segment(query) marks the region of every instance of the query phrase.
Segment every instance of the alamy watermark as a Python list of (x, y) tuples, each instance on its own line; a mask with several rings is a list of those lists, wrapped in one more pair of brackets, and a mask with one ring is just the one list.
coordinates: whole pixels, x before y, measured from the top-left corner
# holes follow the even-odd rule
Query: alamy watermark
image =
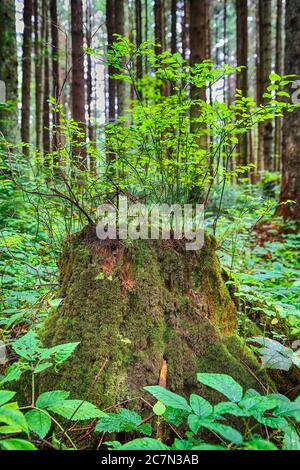
[(157, 204), (150, 206), (139, 203), (131, 203), (126, 196), (119, 196), (117, 207), (110, 203), (100, 205), (97, 210), (98, 222), (96, 228), (97, 237), (102, 240), (109, 239), (119, 239), (123, 240), (130, 239), (135, 240), (139, 239), (164, 240), (172, 239), (185, 241), (186, 250), (198, 250), (202, 248), (204, 243), (204, 204), (174, 204), (170, 205), (166, 204)]

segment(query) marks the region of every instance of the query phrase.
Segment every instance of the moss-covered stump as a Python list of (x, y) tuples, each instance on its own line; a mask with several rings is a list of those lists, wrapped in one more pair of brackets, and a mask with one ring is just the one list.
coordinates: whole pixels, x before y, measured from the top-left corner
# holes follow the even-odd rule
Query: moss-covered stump
[(206, 236), (204, 246), (201, 251), (187, 252), (182, 241), (101, 241), (96, 238), (95, 228), (90, 226), (67, 242), (60, 263), (60, 289), (58, 295), (64, 299), (57, 311), (48, 318), (43, 334), (45, 344), (49, 346), (65, 342), (81, 341), (74, 355), (56, 373), (42, 374), (39, 385), (40, 390), (60, 388), (71, 391), (73, 397), (87, 397), (101, 408), (143, 394), (143, 386), (157, 384), (163, 362), (167, 360), (167, 387), (179, 393), (188, 394), (195, 390), (213, 400), (217, 397), (208, 396), (209, 391), (196, 382), (196, 372), (229, 373), (243, 385), (261, 390), (260, 382), (266, 380), (259, 371), (254, 358), (236, 335), (236, 312), (234, 304), (223, 280), (213, 237)]

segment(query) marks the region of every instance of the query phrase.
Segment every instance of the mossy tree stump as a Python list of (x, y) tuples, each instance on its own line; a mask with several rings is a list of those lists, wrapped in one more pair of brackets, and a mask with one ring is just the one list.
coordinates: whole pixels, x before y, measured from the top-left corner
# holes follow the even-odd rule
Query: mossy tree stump
[(101, 241), (96, 238), (95, 227), (90, 226), (67, 242), (60, 263), (60, 287), (58, 295), (64, 299), (57, 311), (48, 318), (43, 333), (45, 344), (49, 346), (65, 342), (81, 341), (79, 346), (72, 357), (55, 373), (42, 375), (39, 383), (40, 391), (58, 388), (71, 391), (73, 397), (86, 397), (102, 408), (121, 401), (143, 395), (143, 386), (157, 384), (163, 362), (167, 361), (167, 388), (185, 394), (195, 391), (213, 400), (208, 390), (196, 381), (196, 372), (228, 373), (246, 387), (253, 387), (261, 391), (260, 381), (254, 377), (260, 375), (258, 364), (236, 334), (236, 308), (222, 277), (220, 266), (215, 250), (215, 240), (206, 235), (204, 247), (199, 251), (186, 251), (183, 241)]

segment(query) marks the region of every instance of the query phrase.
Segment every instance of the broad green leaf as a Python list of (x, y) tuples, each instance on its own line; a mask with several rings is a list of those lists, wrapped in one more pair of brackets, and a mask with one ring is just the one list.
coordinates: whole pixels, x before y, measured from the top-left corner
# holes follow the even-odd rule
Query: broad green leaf
[(33, 444), (28, 441), (22, 439), (14, 438), (8, 438), (10, 439), (0, 440), (0, 447), (4, 450), (37, 450), (37, 449), (34, 444)]
[(198, 372), (197, 377), (198, 381), (218, 391), (224, 395), (230, 400), (234, 402), (239, 402), (242, 398), (243, 394), (243, 390), (241, 386), (230, 376), (225, 374), (199, 373)]
[(104, 416), (108, 416), (101, 411), (94, 405), (89, 402), (80, 400), (64, 400), (47, 406), (47, 409), (67, 419), (74, 420), (84, 420)]
[(41, 344), (36, 335), (31, 329), (27, 333), (13, 342), (12, 347), (16, 354), (21, 357), (29, 361), (35, 360)]
[(247, 450), (278, 450), (276, 446), (271, 442), (267, 440), (260, 438), (257, 438), (253, 439), (244, 443), (244, 448)]
[(300, 450), (300, 438), (299, 434), (292, 426), (288, 426), (284, 433), (283, 446), (283, 450)]
[(70, 393), (70, 392), (58, 390), (53, 390), (55, 391), (50, 391), (42, 393), (38, 398), (36, 402), (36, 405), (38, 408), (47, 409), (48, 407), (60, 402), (68, 398)]
[(148, 436), (151, 436), (153, 431), (152, 428), (152, 427), (149, 423), (145, 423), (137, 427), (137, 431), (142, 434), (144, 434)]
[(186, 399), (162, 387), (158, 386), (147, 386), (143, 388), (146, 390), (165, 405), (176, 409), (180, 409), (188, 411), (191, 411), (191, 409), (186, 400)]
[(41, 358), (43, 359), (47, 359), (53, 356), (56, 363), (58, 364), (62, 363), (68, 359), (72, 354), (76, 348), (80, 343), (81, 342), (74, 342), (72, 343), (67, 343), (58, 345), (51, 348), (41, 350)]
[(141, 425), (142, 421), (141, 416), (134, 412), (130, 410), (126, 409), (121, 409), (116, 413), (108, 414), (100, 419), (96, 426), (95, 431), (100, 432), (120, 432), (124, 431), (128, 432), (137, 429)]
[(221, 402), (214, 406), (214, 415), (218, 415), (229, 414), (239, 417), (244, 417), (249, 415), (250, 414), (246, 411), (240, 408), (236, 403), (228, 402)]
[(229, 426), (215, 422), (210, 422), (206, 420), (203, 420), (202, 426), (213, 432), (214, 432), (230, 442), (239, 445), (243, 442), (243, 437), (240, 432)]
[(28, 411), (25, 415), (29, 428), (32, 431), (36, 434), (41, 438), (43, 439), (48, 433), (50, 429), (51, 425), (51, 418), (45, 414), (45, 413), (35, 409)]
[(153, 412), (158, 416), (160, 416), (164, 414), (166, 410), (166, 407), (163, 403), (159, 401), (157, 401), (155, 405), (153, 407)]
[(0, 406), (9, 401), (14, 396), (16, 392), (12, 391), (0, 390)]
[(281, 81), (281, 76), (274, 72), (272, 72), (269, 76), (269, 80), (272, 81)]
[(192, 414), (191, 413), (188, 417), (188, 424), (191, 430), (194, 434), (197, 434), (202, 425), (203, 420), (204, 419), (199, 416)]
[(25, 432), (28, 433), (28, 426), (25, 417), (22, 412), (17, 409), (4, 405), (0, 407), (0, 422), (4, 423), (8, 425), (16, 426), (21, 429), (20, 430)]
[(197, 394), (192, 394), (190, 397), (190, 405), (193, 411), (197, 416), (202, 417), (206, 417), (212, 414), (213, 410), (213, 408), (209, 402), (200, 396), (196, 395)]
[(151, 438), (139, 438), (125, 444), (120, 447), (120, 450), (167, 450), (170, 448), (158, 440)]

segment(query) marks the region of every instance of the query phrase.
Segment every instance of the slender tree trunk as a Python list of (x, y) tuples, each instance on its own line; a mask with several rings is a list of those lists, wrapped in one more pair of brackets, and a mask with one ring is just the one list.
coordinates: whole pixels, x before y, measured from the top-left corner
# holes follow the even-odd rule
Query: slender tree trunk
[[(111, 77), (115, 71), (111, 64), (108, 68), (108, 119), (109, 122), (114, 122), (116, 115), (116, 81)], [(111, 0), (106, 0), (106, 15), (107, 35), (107, 39), (108, 49), (114, 41), (113, 35), (115, 32), (115, 2)]]
[(171, 53), (174, 54), (177, 52), (177, 0), (171, 0)]
[[(125, 9), (124, 0), (115, 0), (116, 28), (115, 33), (125, 37)], [(124, 116), (125, 112), (126, 98), (126, 83), (122, 80), (116, 80), (117, 103), (117, 112), (118, 116)]]
[[(259, 66), (260, 70), (259, 75), (260, 82), (259, 89), (260, 104), (264, 102), (262, 95), (269, 82), (269, 76), (271, 72), (272, 62), (272, 0), (259, 0), (259, 31), (260, 53), (260, 57)], [(263, 152), (264, 169), (271, 171), (273, 167), (273, 144), (272, 140), (273, 136), (273, 128), (272, 121), (269, 120), (259, 125), (260, 130), (259, 133), (259, 146), (260, 152)]]
[[(59, 67), (59, 32), (58, 25), (57, 4), (57, 0), (50, 0), (51, 31), (52, 45), (52, 95), (54, 98), (56, 104), (59, 104), (60, 99)], [(53, 148), (58, 150), (60, 142), (59, 136), (60, 114), (54, 111), (53, 114)]]
[[(287, 113), (283, 122), (283, 136), (282, 159), (282, 174), (280, 202), (284, 202), (291, 199), (296, 203), (279, 206), (278, 212), (286, 218), (290, 218), (299, 221), (300, 219), (300, 130), (299, 126), (300, 118), (300, 108), (291, 113)], [(297, 0), (287, 0), (286, 5), (285, 36), (286, 34), (284, 73), (291, 74), (300, 75), (300, 2)]]
[[(16, 143), (18, 139), (18, 112), (17, 108), (18, 88), (18, 82), (17, 80), (18, 74), (16, 34), (15, 13), (15, 4), (14, 0), (2, 0), (0, 3), (0, 79), (5, 85), (5, 99), (11, 101), (14, 105), (10, 112), (0, 108), (0, 133), (4, 135), (5, 139), (10, 142)], [(2, 136), (0, 134), (0, 141)]]
[(163, 5), (162, 0), (154, 0), (154, 11), (155, 29), (154, 34), (155, 32), (155, 42), (157, 45), (155, 48), (155, 54), (159, 54), (164, 51), (164, 43), (163, 30), (164, 32), (163, 23)]
[[(88, 123), (87, 127), (88, 133), (89, 145), (93, 151), (96, 147), (96, 143), (95, 126), (93, 123), (92, 102), (93, 100), (93, 88), (92, 65), (92, 59), (90, 54), (87, 54), (87, 105)], [(86, 11), (86, 39), (87, 47), (90, 48), (92, 47), (92, 0), (87, 0)], [(96, 160), (94, 152), (90, 152), (90, 170), (92, 175), (96, 175)]]
[(41, 131), (42, 127), (42, 62), (41, 39), (41, 33), (40, 20), (41, 16), (39, 13), (39, 0), (34, 0), (34, 45), (35, 67), (35, 120), (36, 142), (36, 146), (39, 151), (42, 147), (42, 135)]
[[(248, 0), (236, 0), (236, 28), (237, 50), (237, 65), (246, 67), (237, 75), (237, 88), (242, 91), (243, 96), (247, 96), (248, 92)], [(249, 164), (248, 155), (248, 143), (247, 134), (242, 134), (239, 140), (238, 151), (239, 156), (238, 159), (238, 164), (243, 166)]]
[[(208, 51), (209, 47), (208, 41), (209, 35), (208, 29), (209, 23), (209, 16), (208, 1), (204, 0), (200, 2), (197, 0), (190, 0), (189, 4), (190, 8), (190, 65), (193, 66), (202, 62), (209, 57)], [(192, 85), (191, 90), (191, 95), (192, 99), (200, 99), (206, 102), (206, 87), (198, 88)], [(199, 124), (192, 121), (199, 117), (199, 107), (194, 105), (191, 109), (191, 128), (194, 132), (198, 128)], [(204, 134), (200, 144), (203, 148), (207, 146), (207, 136)]]
[[(283, 0), (277, 0), (276, 30), (276, 45), (275, 68), (275, 72), (280, 75), (284, 74), (283, 73), (283, 50), (282, 41), (283, 31), (282, 33), (283, 25)], [(274, 171), (280, 171), (280, 164), (282, 145), (282, 121), (280, 117), (275, 117), (275, 125), (274, 148)]]
[[(24, 7), (23, 17), (24, 25), (23, 42), (22, 63), (22, 101), (21, 124), (21, 138), (24, 143), (29, 143), (30, 139), (30, 96), (31, 74), (31, 58), (32, 42), (31, 38), (32, 30), (32, 17), (33, 9), (32, 0), (24, 0)], [(25, 145), (23, 148), (23, 152), (25, 156), (29, 156), (29, 148)]]
[(184, 59), (187, 59), (188, 38), (188, 34), (189, 14), (189, 0), (183, 0), (182, 24), (181, 26), (182, 30), (181, 40), (182, 42), (182, 55)]
[[(72, 118), (78, 123), (83, 135), (80, 139), (81, 143), (85, 143), (85, 134), (86, 132), (85, 127), (86, 123), (85, 116), (85, 86), (84, 73), (83, 28), (83, 15), (82, 0), (72, 0), (71, 5), (71, 25), (72, 47), (72, 81), (71, 92), (73, 97), (72, 104)], [(76, 160), (80, 168), (85, 169), (86, 165), (86, 153), (85, 146), (81, 147), (75, 148), (73, 152), (77, 156)]]
[[(138, 47), (141, 45), (142, 41), (142, 17), (141, 0), (135, 0), (135, 11), (136, 31), (136, 46)], [(142, 63), (142, 57), (138, 57), (137, 60), (136, 66), (137, 76), (139, 80), (142, 76), (143, 74)]]
[(43, 150), (44, 154), (50, 153), (50, 108), (49, 104), (50, 90), (49, 58), (49, 7), (48, 0), (43, 0), (43, 6), (42, 10), (43, 14), (43, 26), (42, 24), (43, 34), (44, 72), (43, 83), (44, 81), (43, 98), (43, 134), (42, 132), (43, 140)]

